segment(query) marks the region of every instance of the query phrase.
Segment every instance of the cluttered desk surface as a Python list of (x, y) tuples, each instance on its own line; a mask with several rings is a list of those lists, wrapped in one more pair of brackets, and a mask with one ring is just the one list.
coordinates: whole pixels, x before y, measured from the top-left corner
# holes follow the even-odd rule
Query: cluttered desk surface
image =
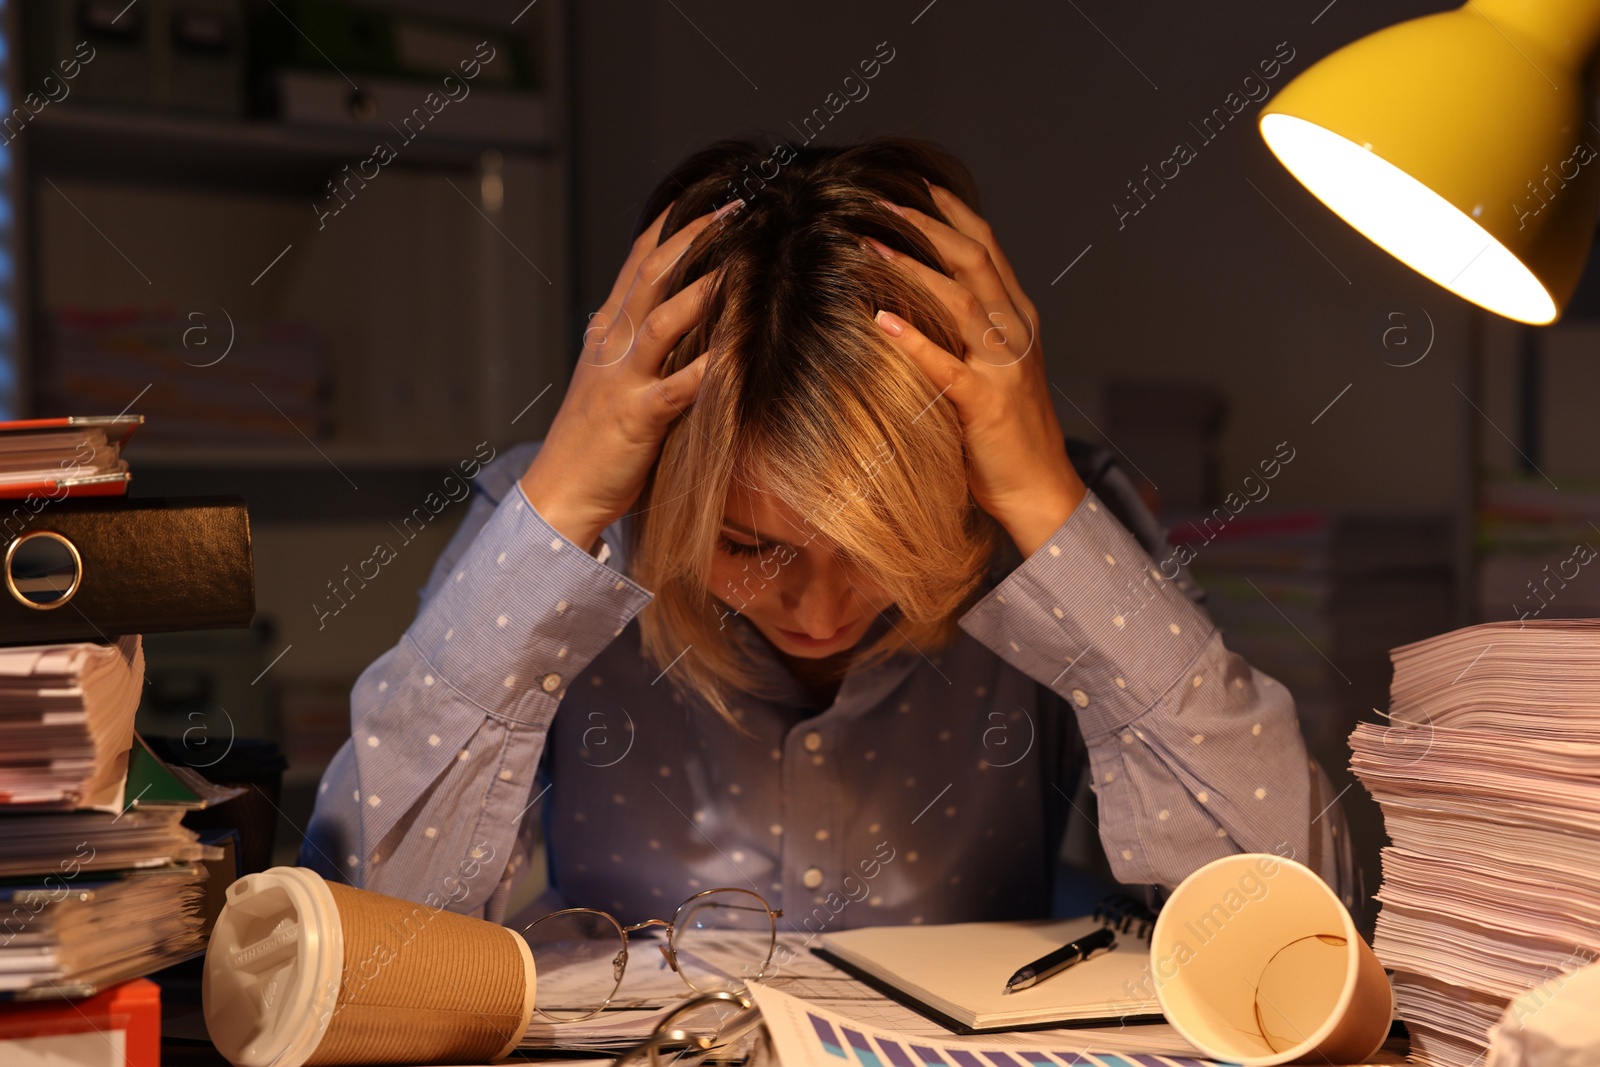
[[(925, 1062), (949, 1067), (1207, 1067), (1214, 1062), (1204, 1058), (1172, 1026), (1160, 1022), (960, 1035), (815, 954), (816, 935), (780, 933), (772, 969), (753, 990), (780, 1063), (788, 1067), (904, 1067)], [(591, 1020), (552, 1024), (535, 1015), (516, 1051), (502, 1063), (607, 1064), (652, 1033), (661, 1019), (690, 995), (680, 978), (664, 965), (629, 967), (609, 1009)], [(228, 1062), (210, 1043), (198, 1005), (173, 1004), (164, 1011), (161, 1063), (170, 1067), (227, 1067)], [(703, 958), (701, 962), (716, 965), (747, 958), (737, 940), (748, 935), (728, 934), (724, 959)], [(1368, 1063), (1403, 1064), (1404, 1044), (1392, 1041)], [(735, 1060), (748, 1051), (748, 1041), (724, 1054)]]

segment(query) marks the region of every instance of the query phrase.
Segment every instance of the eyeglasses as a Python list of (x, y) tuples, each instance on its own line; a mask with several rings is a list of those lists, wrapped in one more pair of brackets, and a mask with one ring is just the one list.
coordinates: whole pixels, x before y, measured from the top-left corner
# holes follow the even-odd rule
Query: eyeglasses
[[(650, 919), (626, 927), (609, 913), (591, 908), (572, 908), (553, 912), (527, 925), (523, 931), (540, 978), (540, 990), (552, 990), (552, 1000), (534, 1008), (550, 1022), (572, 1022), (592, 1018), (607, 1008), (620, 985), (629, 957), (628, 934), (651, 928), (664, 928), (666, 937), (656, 944), (668, 965), (695, 993), (743, 992), (745, 980), (760, 980), (771, 961), (776, 940), (776, 920), (783, 915), (752, 890), (720, 888), (701, 891), (681, 903), (671, 920)], [(730, 971), (743, 977), (729, 978)]]
[[(746, 1036), (762, 1022), (760, 1012), (747, 995), (721, 991), (696, 996), (680, 1005), (661, 1020), (648, 1038), (623, 1053), (615, 1062), (614, 1067), (656, 1067), (663, 1067), (662, 1053), (671, 1052), (670, 1067), (695, 1067), (703, 1061), (728, 1058), (733, 1044)], [(743, 1060), (744, 1067), (775, 1067), (777, 1059), (769, 1030), (762, 1025)]]

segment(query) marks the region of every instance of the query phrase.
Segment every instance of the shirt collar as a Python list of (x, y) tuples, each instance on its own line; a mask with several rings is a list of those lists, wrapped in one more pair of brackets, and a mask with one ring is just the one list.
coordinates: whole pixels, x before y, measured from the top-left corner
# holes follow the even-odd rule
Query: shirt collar
[[(852, 667), (842, 680), (834, 702), (818, 715), (855, 717), (875, 707), (902, 682), (923, 656), (917, 651), (903, 648), (882, 662), (870, 667)], [(803, 709), (809, 707), (807, 694), (765, 638), (748, 619), (738, 616), (733, 627), (762, 675), (772, 680), (776, 694), (770, 701), (786, 709)], [(869, 625), (857, 647), (868, 647), (899, 623), (899, 610), (892, 605)]]

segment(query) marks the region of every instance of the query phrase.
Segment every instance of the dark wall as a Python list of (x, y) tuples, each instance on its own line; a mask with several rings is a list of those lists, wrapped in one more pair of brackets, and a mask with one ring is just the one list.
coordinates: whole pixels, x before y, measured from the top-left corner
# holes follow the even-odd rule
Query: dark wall
[[(578, 317), (598, 307), (619, 267), (641, 199), (675, 160), (716, 137), (762, 127), (788, 134), (886, 40), (895, 57), (825, 128), (831, 140), (895, 131), (935, 139), (961, 155), (979, 179), (987, 215), (1040, 313), (1051, 376), (1092, 419), (1094, 385), (1111, 376), (1215, 383), (1227, 394), (1232, 412), (1222, 440), (1222, 485), (1236, 481), (1280, 440), (1291, 440), (1302, 459), (1278, 487), (1281, 502), (1362, 506), (1457, 506), (1463, 501), (1467, 406), (1450, 382), (1463, 382), (1468, 320), (1462, 303), (1393, 262), (1317, 204), (1273, 159), (1254, 128), (1255, 102), (1206, 142), (1194, 128), (1267, 59), (1293, 54), (1267, 85), (1274, 91), (1330, 50), (1389, 23), (1450, 5), (1354, 0), (1216, 5), (1069, 3), (981, 5), (955, 0), (852, 4), (830, 1), (752, 6), (717, 0), (648, 3), (586, 0), (572, 12)], [(1409, 368), (1386, 367), (1378, 323), (1398, 309), (1424, 330), (1419, 310), (1425, 308), (1439, 335), (1428, 360)], [(1167, 158), (1182, 139), (1196, 155), (1138, 214), (1120, 219), (1114, 204), (1134, 205), (1126, 184)], [(1311, 422), (1348, 384), (1352, 387), (1314, 427)]]

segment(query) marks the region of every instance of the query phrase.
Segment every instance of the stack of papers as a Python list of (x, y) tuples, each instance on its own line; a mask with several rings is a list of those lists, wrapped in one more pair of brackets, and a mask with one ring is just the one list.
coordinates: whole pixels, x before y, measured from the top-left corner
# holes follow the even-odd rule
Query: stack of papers
[(1489, 1029), (1517, 994), (1600, 957), (1600, 775), (1600, 619), (1486, 623), (1394, 649), (1389, 724), (1362, 723), (1351, 736), (1352, 769), (1381, 805), (1392, 846), (1383, 850), (1383, 878), (1374, 948), (1385, 967), (1393, 970), (1399, 1012), (1412, 1036), (1413, 1060), (1443, 1067), (1471, 1067), (1487, 1050)]
[(201, 900), (206, 871), (201, 860), (221, 858), (221, 849), (205, 845), (181, 821), (187, 811), (232, 796), (239, 791), (213, 786), (184, 768), (168, 768), (153, 756), (133, 732), (144, 680), (141, 636), (128, 634), (109, 644), (84, 642), (0, 648), (0, 916), (0, 999), (92, 995), (109, 983), (147, 973), (197, 953), (203, 946)]
[(144, 661), (140, 635), (126, 635), (109, 644), (82, 642), (0, 648), (0, 811), (28, 807), (121, 809), (127, 755), (133, 739), (134, 718), (142, 693)]
[(202, 898), (207, 871), (201, 860), (221, 858), (221, 849), (201, 844), (195, 832), (180, 824), (186, 808), (172, 805), (134, 807), (116, 814), (85, 811), (0, 816), (0, 974), (0, 1000), (90, 996), (117, 981), (149, 973), (198, 954), (204, 947)]
[(83, 996), (125, 978), (146, 973), (194, 953), (200, 946), (200, 901), (204, 871), (197, 865), (166, 865), (148, 870), (123, 870), (103, 874), (85, 873), (69, 880), (60, 874), (0, 889), (0, 905), (11, 914), (0, 946), (0, 994), (30, 997)]
[(66, 885), (81, 877), (83, 872), (155, 867), (174, 862), (186, 863), (203, 858), (207, 847), (201, 844), (196, 833), (180, 823), (185, 811), (184, 807), (146, 805), (113, 814), (87, 810), (67, 813), (10, 815), (0, 819), (0, 878), (54, 875)]
[(124, 495), (131, 476), (127, 462), (121, 458), (121, 449), (134, 430), (144, 422), (144, 415), (123, 415), (111, 416), (70, 416), (0, 422), (0, 498), (44, 497), (53, 500), (68, 496)]

